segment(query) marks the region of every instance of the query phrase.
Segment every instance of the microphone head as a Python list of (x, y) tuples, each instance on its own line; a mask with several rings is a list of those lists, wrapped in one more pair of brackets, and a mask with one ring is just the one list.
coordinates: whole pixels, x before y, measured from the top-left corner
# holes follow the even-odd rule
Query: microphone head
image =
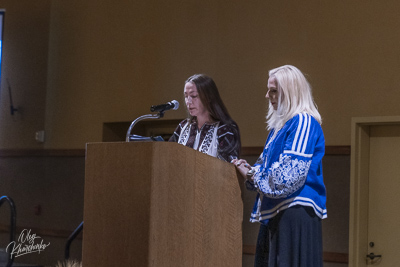
[(175, 106), (171, 109), (176, 110), (179, 108), (179, 102), (175, 100), (171, 100), (173, 101), (169, 102)]

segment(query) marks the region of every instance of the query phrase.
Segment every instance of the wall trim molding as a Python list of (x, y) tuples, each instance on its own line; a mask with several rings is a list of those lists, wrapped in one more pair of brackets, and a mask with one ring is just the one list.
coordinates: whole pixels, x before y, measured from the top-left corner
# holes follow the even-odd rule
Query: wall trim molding
[[(85, 149), (0, 149), (0, 158), (19, 157), (85, 157)], [(326, 146), (325, 150), (325, 155), (350, 155), (351, 150), (351, 146)], [(261, 154), (263, 147), (257, 146), (252, 147), (242, 147), (241, 152), (241, 156), (257, 156)]]
[[(17, 226), (16, 229), (16, 237), (14, 238), (18, 239), (20, 233), (24, 230), (31, 230), (31, 233), (43, 237), (43, 236), (50, 237), (66, 239), (75, 231), (75, 229), (70, 231), (66, 230), (52, 229), (44, 229), (32, 227), (25, 227)], [(9, 225), (1, 224), (0, 225), (0, 233), (9, 233), (10, 229)], [(77, 237), (77, 239), (82, 239), (82, 233), (80, 233)]]
[(6, 158), (7, 157), (84, 157), (85, 155), (85, 149), (0, 149), (0, 158), (2, 157)]

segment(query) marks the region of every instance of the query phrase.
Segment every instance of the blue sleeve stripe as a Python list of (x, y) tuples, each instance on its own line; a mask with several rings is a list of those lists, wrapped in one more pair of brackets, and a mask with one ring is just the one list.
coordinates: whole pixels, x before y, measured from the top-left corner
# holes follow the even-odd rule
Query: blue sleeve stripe
[[(304, 122), (302, 126), (301, 127), (301, 135), (299, 139), (299, 143), (298, 143), (296, 151), (298, 152), (302, 149), (302, 145), (304, 144), (303, 142), (308, 140), (304, 140), (305, 131), (306, 131), (308, 123), (308, 118), (306, 115), (304, 118)], [(304, 116), (304, 114), (300, 114), (303, 116)]]
[(306, 148), (308, 143), (309, 137), (310, 127), (311, 123), (311, 119), (310, 115), (307, 114), (308, 121), (307, 126), (306, 135), (304, 141), (303, 147), (301, 153), (305, 153)]
[(296, 153), (305, 154), (306, 148), (307, 148), (310, 131), (311, 119), (310, 115), (305, 113), (301, 113), (297, 116), (299, 116), (299, 121), (296, 132), (295, 137), (293, 141), (292, 147), (292, 151), (295, 151)]
[(293, 151), (296, 151), (296, 147), (300, 131), (300, 129), (302, 124), (303, 118), (302, 114), (299, 114), (299, 124), (296, 131), (295, 137), (293, 141), (292, 148)]

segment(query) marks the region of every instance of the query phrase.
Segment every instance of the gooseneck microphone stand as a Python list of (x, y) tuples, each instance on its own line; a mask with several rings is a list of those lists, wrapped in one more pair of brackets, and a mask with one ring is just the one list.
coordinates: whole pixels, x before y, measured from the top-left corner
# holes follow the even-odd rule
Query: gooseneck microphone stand
[(134, 126), (140, 121), (146, 119), (158, 119), (163, 117), (165, 111), (161, 111), (157, 114), (151, 114), (143, 115), (134, 120), (131, 124), (126, 134), (126, 142), (129, 142), (130, 140), (131, 132)]

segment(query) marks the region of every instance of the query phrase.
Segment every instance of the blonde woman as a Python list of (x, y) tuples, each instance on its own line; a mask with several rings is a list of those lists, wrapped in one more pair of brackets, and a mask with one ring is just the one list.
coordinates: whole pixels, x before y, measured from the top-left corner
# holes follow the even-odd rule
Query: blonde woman
[(322, 238), (321, 219), (327, 218), (326, 203), (326, 192), (323, 180), (322, 169), (322, 161), (325, 151), (325, 142), (321, 124), (321, 117), (314, 103), (310, 85), (301, 71), (297, 67), (286, 65), (269, 71), (267, 99), (269, 100), (269, 108), (267, 118), (269, 133), (263, 152), (252, 168), (244, 159), (232, 161), (246, 180), (246, 188), (258, 191), (250, 221), (261, 223), (257, 243), (255, 262), (255, 266), (316, 267), (322, 267), (323, 263), (322, 254)]

